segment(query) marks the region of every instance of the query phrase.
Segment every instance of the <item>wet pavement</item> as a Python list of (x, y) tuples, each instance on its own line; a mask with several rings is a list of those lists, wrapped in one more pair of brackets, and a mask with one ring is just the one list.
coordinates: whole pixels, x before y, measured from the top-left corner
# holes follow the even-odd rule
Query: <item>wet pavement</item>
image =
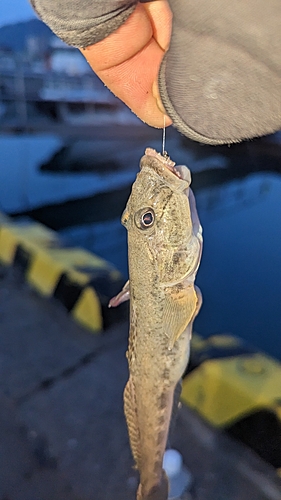
[[(123, 412), (122, 393), (128, 375), (125, 355), (128, 331), (127, 322), (115, 326), (102, 335), (93, 335), (74, 322), (59, 303), (41, 298), (26, 285), (19, 271), (0, 267), (0, 500), (134, 500), (137, 483), (137, 474), (134, 470)], [(281, 500), (281, 483), (274, 470), (263, 462), (249, 450), (239, 445), (220, 432), (210, 428), (187, 408), (181, 408), (177, 422), (173, 445), (182, 452), (186, 464), (190, 469), (194, 478), (192, 498), (196, 500)]]

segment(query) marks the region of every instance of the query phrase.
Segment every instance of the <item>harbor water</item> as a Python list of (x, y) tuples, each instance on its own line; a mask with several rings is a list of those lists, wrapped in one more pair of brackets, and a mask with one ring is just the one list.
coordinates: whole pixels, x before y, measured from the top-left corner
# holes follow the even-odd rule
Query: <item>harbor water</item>
[[(280, 295), (281, 271), (281, 172), (278, 135), (271, 140), (253, 142), (247, 149), (243, 145), (230, 148), (229, 154), (225, 148), (211, 148), (184, 143), (179, 135), (168, 133), (167, 148), (171, 157), (179, 163), (185, 163), (191, 168), (198, 210), (204, 233), (204, 250), (197, 281), (204, 298), (202, 309), (195, 323), (195, 330), (205, 336), (216, 333), (227, 332), (238, 336), (262, 350), (281, 360), (281, 320)], [(138, 168), (139, 159), (147, 145), (161, 149), (161, 132), (158, 139), (153, 138), (150, 142), (142, 138), (132, 141), (128, 138), (116, 141), (110, 133), (104, 141), (93, 139), (83, 143), (76, 141), (76, 152), (72, 150), (75, 142), (53, 134), (1, 134), (0, 139), (1, 156), (0, 177), (0, 210), (11, 215), (28, 215), (56, 230), (72, 244), (86, 248), (110, 261), (124, 274), (124, 282), (127, 278), (127, 259), (126, 232), (119, 221)]]

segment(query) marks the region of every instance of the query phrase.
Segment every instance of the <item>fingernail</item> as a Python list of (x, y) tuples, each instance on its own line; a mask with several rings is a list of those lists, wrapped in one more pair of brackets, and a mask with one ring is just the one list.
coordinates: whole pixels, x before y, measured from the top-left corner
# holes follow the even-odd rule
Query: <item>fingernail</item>
[(157, 81), (154, 81), (152, 87), (152, 94), (156, 101), (157, 105), (157, 106), (162, 113), (168, 117), (166, 114), (166, 111), (161, 100), (160, 96), (159, 89)]

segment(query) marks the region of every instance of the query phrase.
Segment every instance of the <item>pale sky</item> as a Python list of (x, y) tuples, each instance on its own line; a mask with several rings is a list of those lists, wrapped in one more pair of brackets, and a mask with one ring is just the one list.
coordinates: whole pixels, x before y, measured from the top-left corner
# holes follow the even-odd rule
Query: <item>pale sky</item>
[(0, 26), (1, 26), (27, 20), (35, 17), (34, 12), (28, 0), (0, 0)]

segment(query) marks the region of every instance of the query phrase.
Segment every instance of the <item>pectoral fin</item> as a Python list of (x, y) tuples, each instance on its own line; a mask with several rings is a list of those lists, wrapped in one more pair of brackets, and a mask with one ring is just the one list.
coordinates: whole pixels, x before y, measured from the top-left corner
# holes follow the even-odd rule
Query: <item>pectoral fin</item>
[(199, 309), (198, 304), (198, 296), (193, 286), (188, 287), (174, 287), (166, 289), (166, 294), (163, 319), (164, 327), (168, 334), (169, 338), (169, 342), (168, 349), (171, 351), (175, 343), (186, 328), (194, 319)]
[(129, 279), (125, 284), (121, 291), (120, 290), (119, 294), (112, 298), (111, 299), (108, 305), (109, 308), (114, 307), (116, 307), (122, 303), (130, 299), (130, 292)]

